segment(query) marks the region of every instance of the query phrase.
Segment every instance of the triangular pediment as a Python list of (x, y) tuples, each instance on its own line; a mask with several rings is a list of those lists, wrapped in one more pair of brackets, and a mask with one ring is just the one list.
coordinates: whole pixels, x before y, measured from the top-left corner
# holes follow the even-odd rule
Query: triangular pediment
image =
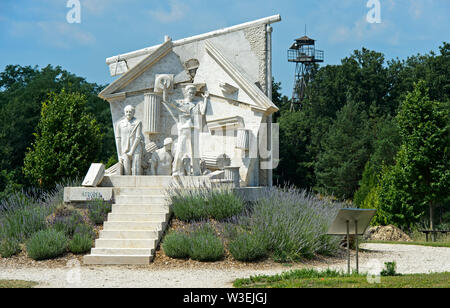
[(169, 40), (160, 46), (152, 53), (147, 56), (142, 60), (139, 63), (113, 82), (107, 87), (99, 93), (99, 97), (106, 99), (114, 96), (119, 91), (127, 86), (143, 74), (162, 59), (168, 55), (172, 51), (173, 43)]
[(225, 56), (210, 40), (205, 42), (205, 47), (206, 51), (213, 60), (225, 71), (238, 86), (238, 87), (244, 91), (252, 101), (252, 105), (256, 106), (260, 109), (269, 114), (276, 112), (279, 110), (275, 104), (253, 83), (250, 80), (246, 73), (242, 70)]

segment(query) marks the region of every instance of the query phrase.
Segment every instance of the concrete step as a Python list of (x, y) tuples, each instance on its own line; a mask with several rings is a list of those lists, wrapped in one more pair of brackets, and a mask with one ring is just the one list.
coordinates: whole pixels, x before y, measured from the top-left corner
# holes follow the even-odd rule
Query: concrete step
[(132, 256), (133, 255), (145, 255), (149, 256), (154, 254), (154, 249), (132, 248), (92, 248), (91, 250), (91, 254), (94, 255), (119, 255), (123, 256), (128, 255)]
[(165, 228), (166, 224), (165, 222), (157, 221), (144, 222), (122, 221), (118, 221), (110, 222), (112, 221), (108, 221), (104, 223), (103, 230), (110, 231), (123, 231), (121, 230), (130, 231), (136, 230), (153, 231), (159, 231)]
[(108, 216), (108, 222), (144, 222), (167, 221), (168, 217), (169, 217), (169, 213), (154, 213), (150, 214), (134, 213), (130, 212), (132, 213), (121, 214), (109, 213)]
[(164, 189), (169, 186), (172, 182), (172, 176), (105, 176), (100, 184), (101, 187), (118, 187), (122, 188), (126, 187), (155, 188), (159, 188)]
[(116, 231), (103, 230), (101, 231), (100, 232), (100, 238), (103, 239), (151, 239), (158, 238), (161, 232), (157, 231), (144, 231), (140, 230), (130, 231), (122, 231), (124, 230)]
[(142, 204), (168, 204), (169, 200), (166, 196), (162, 195), (142, 195), (138, 196), (132, 195), (120, 195), (115, 197), (115, 203), (118, 204), (137, 204), (135, 205)]
[(157, 238), (151, 239), (106, 239), (100, 238), (95, 241), (95, 248), (143, 248), (152, 249), (156, 248), (156, 243), (157, 245), (158, 239)]
[(153, 256), (143, 255), (122, 255), (124, 256), (118, 255), (87, 255), (83, 257), (84, 264), (89, 265), (147, 265), (153, 260)]
[(132, 187), (122, 187), (117, 189), (117, 195), (166, 195), (166, 189), (164, 188), (152, 188)]
[(112, 213), (117, 214), (121, 214), (121, 213), (125, 214), (130, 213), (140, 213), (145, 214), (158, 213), (163, 212), (161, 213), (169, 212), (170, 208), (170, 206), (168, 205), (154, 204), (120, 204), (113, 204), (112, 207)]

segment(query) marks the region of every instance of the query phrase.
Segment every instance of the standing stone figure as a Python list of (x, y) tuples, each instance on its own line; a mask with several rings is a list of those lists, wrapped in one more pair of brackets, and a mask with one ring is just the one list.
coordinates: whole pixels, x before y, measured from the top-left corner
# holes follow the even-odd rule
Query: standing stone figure
[(120, 174), (125, 175), (142, 175), (142, 162), (144, 137), (142, 133), (142, 122), (134, 117), (135, 113), (135, 107), (129, 105), (124, 108), (125, 118), (119, 121), (117, 128), (117, 140), (119, 156), (120, 170), (121, 170)]
[(209, 96), (208, 92), (202, 95), (204, 100), (195, 102), (194, 100), (197, 90), (194, 84), (186, 86), (184, 93), (184, 100), (180, 102), (169, 103), (179, 111), (178, 132), (178, 140), (175, 147), (173, 169), (172, 175), (177, 176), (181, 176), (185, 174), (185, 167), (183, 164), (183, 159), (186, 154), (191, 158), (192, 168), (194, 176), (201, 176), (200, 163), (200, 159), (198, 151), (199, 132), (202, 128), (202, 121), (203, 117), (206, 113), (207, 103)]
[(172, 138), (166, 138), (164, 141), (164, 147), (158, 150), (153, 153), (151, 161), (151, 165), (152, 175), (164, 176), (168, 176), (172, 175), (172, 166), (173, 158), (171, 150), (172, 150), (172, 146), (173, 142)]

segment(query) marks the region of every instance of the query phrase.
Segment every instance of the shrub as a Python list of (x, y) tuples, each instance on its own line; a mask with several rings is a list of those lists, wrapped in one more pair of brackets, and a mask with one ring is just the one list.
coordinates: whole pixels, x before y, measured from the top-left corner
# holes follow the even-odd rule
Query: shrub
[(171, 197), (172, 204), (174, 215), (179, 219), (183, 221), (189, 221), (205, 219), (208, 217), (208, 213), (206, 209), (206, 204), (205, 197), (197, 192), (196, 193), (190, 190), (185, 192), (181, 195), (176, 195)]
[(5, 212), (2, 221), (2, 233), (5, 238), (15, 239), (19, 241), (23, 241), (27, 239), (32, 235), (37, 232), (46, 228), (46, 219), (47, 211), (45, 208), (37, 206), (25, 206), (27, 207), (18, 208), (11, 211)]
[(72, 237), (76, 229), (79, 225), (84, 224), (84, 220), (81, 214), (75, 209), (64, 206), (57, 208), (57, 209), (52, 217), (48, 221), (50, 227), (58, 231), (64, 232), (65, 236)]
[(191, 259), (201, 261), (216, 261), (222, 259), (224, 255), (224, 249), (222, 241), (217, 236), (212, 228), (208, 225), (204, 225), (199, 228), (190, 234), (190, 240), (191, 244), (190, 255)]
[(28, 207), (35, 205), (36, 201), (30, 194), (25, 191), (21, 190), (23, 191), (16, 191), (12, 193), (5, 198), (1, 200), (0, 207), (0, 213), (3, 212), (11, 212), (17, 209)]
[(92, 234), (86, 232), (82, 232), (80, 233), (76, 233), (73, 237), (71, 241), (69, 243), (69, 249), (72, 253), (76, 254), (80, 254), (88, 252), (92, 247), (93, 245), (93, 241)]
[(20, 242), (17, 240), (13, 238), (5, 238), (1, 239), (0, 237), (0, 256), (4, 258), (8, 258), (21, 252)]
[(48, 229), (40, 231), (35, 234), (27, 241), (26, 245), (28, 256), (35, 260), (39, 260), (50, 259), (58, 257), (62, 255), (66, 252), (68, 240), (64, 232), (59, 231), (52, 229)]
[(50, 93), (47, 100), (42, 103), (40, 120), (36, 127), (35, 140), (28, 150), (25, 156), (23, 169), (25, 176), (29, 182), (37, 184), (45, 188), (53, 188), (56, 182), (63, 178), (72, 178), (84, 175), (91, 162), (96, 160), (100, 151), (103, 135), (100, 127), (92, 115), (86, 112), (86, 97), (82, 94), (74, 92), (70, 93), (63, 90), (59, 93)]
[(92, 240), (95, 239), (96, 235), (96, 234), (92, 226), (88, 224), (80, 224), (76, 226), (74, 234), (85, 234), (90, 236)]
[(234, 194), (231, 189), (227, 188), (217, 189), (213, 189), (206, 186), (199, 186), (201, 187), (183, 188), (176, 188), (172, 187), (169, 192), (175, 217), (184, 221), (196, 221), (211, 218), (222, 220), (229, 218), (242, 212), (244, 208), (244, 203), (242, 199)]
[(220, 190), (211, 190), (208, 195), (208, 200), (207, 211), (210, 217), (219, 220), (223, 220), (239, 214), (244, 210), (244, 201), (230, 190), (228, 189), (222, 189)]
[(173, 232), (164, 237), (164, 241), (162, 245), (164, 252), (168, 257), (174, 258), (185, 259), (189, 258), (190, 254), (190, 240), (187, 234), (179, 232)]
[(338, 248), (339, 239), (326, 235), (329, 226), (337, 213), (338, 209), (343, 206), (340, 204), (332, 203), (327, 200), (320, 200), (304, 191), (291, 188), (286, 189), (272, 188), (267, 188), (262, 197), (255, 203), (247, 215), (236, 219), (238, 225), (242, 225), (249, 229), (253, 233), (266, 245), (269, 251), (273, 252), (274, 259), (281, 262), (298, 260), (304, 257), (308, 258), (313, 256), (317, 253), (326, 254), (333, 254)]
[(395, 276), (400, 275), (396, 273), (396, 262), (385, 262), (385, 267), (380, 273), (381, 276)]
[(97, 199), (99, 200), (94, 200), (88, 203), (88, 212), (89, 218), (93, 224), (99, 225), (104, 223), (104, 222), (107, 218), (108, 213), (111, 212), (112, 208), (111, 204), (101, 199)]
[(254, 234), (247, 232), (241, 232), (232, 240), (228, 243), (228, 248), (231, 254), (236, 260), (241, 261), (254, 261), (262, 258), (267, 255), (267, 248), (264, 242)]

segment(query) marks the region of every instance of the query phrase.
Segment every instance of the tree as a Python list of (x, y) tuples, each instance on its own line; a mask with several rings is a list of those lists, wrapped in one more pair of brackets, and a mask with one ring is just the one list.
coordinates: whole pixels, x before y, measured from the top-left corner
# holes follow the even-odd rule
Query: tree
[(357, 206), (361, 208), (366, 198), (372, 190), (373, 188), (377, 186), (378, 182), (378, 174), (370, 159), (366, 164), (364, 170), (361, 181), (359, 183), (359, 189), (354, 193), (353, 203)]
[(380, 194), (381, 207), (387, 215), (387, 222), (406, 227), (410, 227), (424, 215), (427, 207), (429, 209), (430, 227), (434, 227), (433, 209), (435, 204), (445, 199), (448, 195), (450, 179), (450, 162), (449, 155), (450, 133), (448, 104), (430, 100), (425, 81), (420, 81), (415, 86), (414, 90), (409, 93), (401, 105), (397, 118), (402, 140), (402, 145), (396, 159), (396, 165), (382, 176), (382, 188)]
[(367, 208), (376, 203), (375, 193), (379, 187), (381, 174), (384, 167), (394, 165), (395, 161), (394, 160), (401, 144), (401, 139), (396, 121), (389, 116), (376, 118), (373, 126), (375, 126), (375, 135), (371, 137), (373, 150), (369, 160), (366, 164), (359, 185), (360, 185), (353, 198), (353, 203), (357, 206)]
[(94, 116), (101, 127), (101, 131), (105, 135), (99, 160), (105, 162), (116, 152), (109, 104), (96, 96), (103, 87), (96, 84), (89, 83), (83, 78), (74, 75), (64, 70), (60, 66), (55, 67), (49, 66), (42, 68), (28, 66), (8, 65), (0, 75), (0, 170), (6, 170), (10, 176), (7, 183), (0, 182), (0, 193), (8, 185), (16, 183), (30, 186), (23, 177), (22, 168), (26, 151), (34, 139), (33, 134), (39, 121), (42, 102), (47, 99), (48, 93), (52, 92), (59, 93), (64, 87), (67, 93), (77, 92), (86, 95), (86, 110)]
[(87, 172), (89, 165), (97, 159), (101, 150), (102, 134), (99, 126), (93, 117), (85, 111), (86, 96), (76, 93), (68, 93), (63, 89), (59, 94), (51, 93), (46, 101), (42, 103), (41, 117), (37, 127), (37, 131), (34, 135), (36, 139), (26, 154), (24, 162), (24, 174), (32, 183), (37, 184), (45, 188), (51, 188), (59, 181), (65, 178), (71, 178), (83, 176)]
[(351, 198), (358, 187), (358, 183), (361, 178), (362, 171), (370, 155), (371, 149), (370, 128), (367, 114), (360, 103), (349, 102), (338, 112), (336, 121), (331, 126), (328, 132), (322, 140), (323, 151), (319, 154), (315, 169), (317, 180), (317, 185), (327, 193), (331, 193), (339, 198)]
[(310, 133), (304, 113), (300, 111), (295, 112), (283, 111), (278, 119), (279, 128), (280, 152), (280, 161), (278, 166), (274, 173), (274, 182), (281, 185), (286, 184), (304, 188), (313, 187), (314, 179), (310, 177), (313, 173), (313, 168), (308, 155), (307, 146), (310, 142), (309, 137)]

